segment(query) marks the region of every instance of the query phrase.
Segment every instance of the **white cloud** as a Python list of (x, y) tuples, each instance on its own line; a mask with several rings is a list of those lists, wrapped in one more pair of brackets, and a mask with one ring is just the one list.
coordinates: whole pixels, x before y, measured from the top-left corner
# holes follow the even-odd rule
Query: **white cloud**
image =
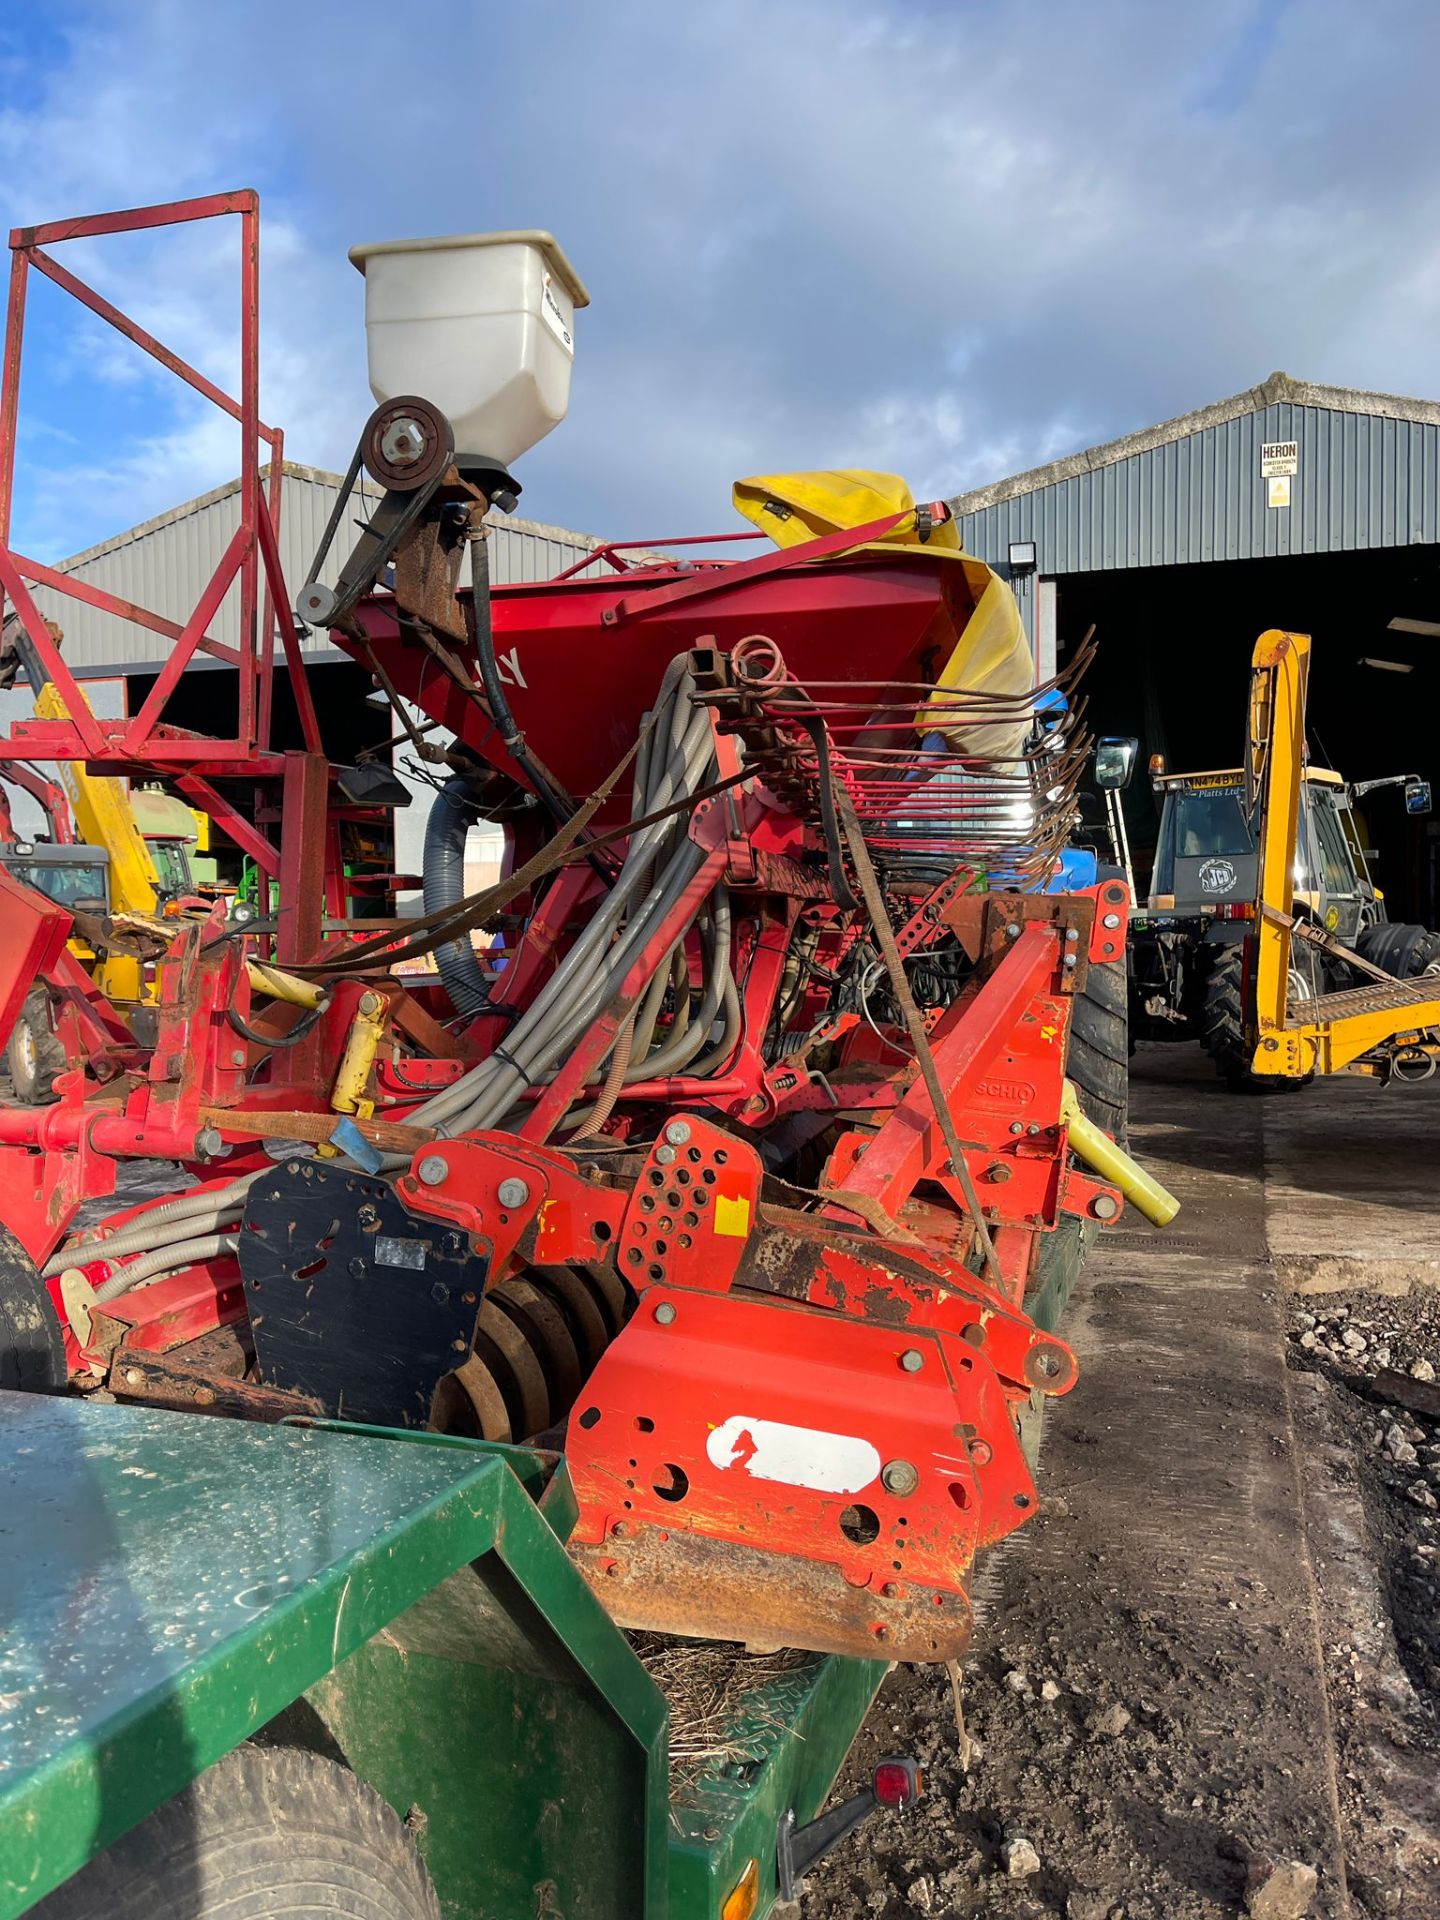
[[(297, 459), (342, 465), (366, 412), (360, 283), (343, 256), (356, 239), (529, 224), (552, 226), (593, 288), (595, 306), (581, 317), (572, 419), (522, 463), (528, 512), (617, 535), (723, 527), (734, 476), (838, 460), (901, 469), (921, 493), (973, 484), (1251, 385), (1271, 370), (1421, 394), (1440, 392), (1440, 168), (1429, 133), (1440, 14), (1424, 0), (1159, 8), (1139, 0), (958, 6), (950, 0), (739, 0), (674, 8), (637, 0), (449, 10), (440, 36), (378, 0), (279, 5), (278, 0), (117, 0), (72, 11), (66, 49), (29, 107), (18, 84), (0, 118), (0, 176), (10, 218), (28, 220), (252, 181), (265, 192), (265, 406)], [(231, 475), (235, 461), (191, 407), (82, 346), (66, 377), (99, 376), (135, 439), (103, 447), (95, 467), (49, 465), (68, 527), (78, 473), (93, 538)], [(176, 236), (86, 248), (85, 271), (218, 377), (231, 377), (235, 352), (233, 235), (215, 228), (183, 238), (179, 280), (159, 273)], [(157, 409), (148, 423), (124, 403), (137, 384)]]

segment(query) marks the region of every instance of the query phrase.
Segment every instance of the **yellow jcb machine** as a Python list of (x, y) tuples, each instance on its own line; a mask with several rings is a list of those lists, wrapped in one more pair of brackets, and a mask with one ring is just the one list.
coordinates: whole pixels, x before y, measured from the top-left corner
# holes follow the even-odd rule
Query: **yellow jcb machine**
[[(57, 765), (58, 790), (51, 784), (42, 804), (47, 810), (67, 804), (71, 818), (64, 845), (51, 819), (51, 844), (0, 845), (0, 865), (73, 910), (87, 910), (69, 945), (109, 1001), (133, 1021), (154, 998), (152, 972), (125, 942), (92, 944), (80, 927), (143, 930), (196, 890), (189, 855), (198, 838), (194, 814), (180, 800), (158, 791), (131, 791), (122, 779), (90, 773), (81, 762), (64, 762)], [(52, 1100), (52, 1079), (65, 1065), (65, 1055), (53, 1028), (53, 1010), (42, 988), (29, 996), (12, 1028), (4, 1055), (17, 1098), (31, 1105)], [(48, 681), (35, 695), (35, 715), (41, 719), (68, 719), (67, 705)]]
[[(1294, 879), (1302, 781), (1305, 773), (1305, 725), (1311, 641), (1308, 635), (1271, 629), (1260, 636), (1254, 649), (1246, 759), (1247, 804), (1256, 808), (1258, 867), (1254, 931), (1248, 946), (1249, 992), (1243, 997), (1254, 1050), (1250, 1071), (1259, 1078), (1298, 1081), (1320, 1074), (1360, 1073), (1387, 1081), (1428, 1079), (1440, 1057), (1440, 974), (1398, 980), (1320, 928), (1294, 916)], [(1366, 984), (1303, 998), (1291, 998), (1292, 942), (1301, 941), (1364, 977)]]

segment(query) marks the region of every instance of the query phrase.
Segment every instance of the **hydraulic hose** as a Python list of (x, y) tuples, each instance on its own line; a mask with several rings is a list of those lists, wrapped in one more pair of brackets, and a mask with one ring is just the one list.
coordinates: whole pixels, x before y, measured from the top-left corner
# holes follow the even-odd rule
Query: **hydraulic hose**
[(193, 1235), (199, 1225), (208, 1231), (228, 1213), (238, 1214), (243, 1208), (245, 1196), (254, 1180), (260, 1177), (259, 1170), (225, 1186), (188, 1193), (146, 1211), (111, 1234), (72, 1240), (43, 1267), (42, 1278), (52, 1278), (68, 1267), (87, 1264), (90, 1260), (119, 1258)]
[[(426, 915), (456, 907), (465, 895), (464, 856), (469, 829), (480, 817), (467, 780), (458, 776), (447, 782), (434, 799), (426, 825), (423, 858), (423, 902)], [(435, 957), (440, 977), (458, 1014), (471, 1015), (484, 1011), (491, 994), (481, 965), (467, 934), (435, 950)]]
[(233, 1232), (210, 1234), (175, 1243), (142, 1256), (111, 1275), (95, 1291), (95, 1305), (103, 1305), (147, 1281), (204, 1260), (235, 1252), (239, 1236)]
[(529, 753), (511, 709), (494, 650), (488, 539), (482, 526), (470, 542), (472, 561), (472, 598), (476, 630), (477, 657), (486, 700), (506, 750), (525, 773), (558, 825), (563, 825), (574, 810), (556, 790)]
[[(611, 1005), (637, 958), (690, 885), (705, 855), (688, 836), (686, 817), (681, 813), (632, 833), (619, 871), (583, 933), (497, 1050), (414, 1111), (411, 1123), (449, 1135), (498, 1126), (516, 1109), (527, 1089), (551, 1079), (593, 1021)], [(722, 887), (699, 910), (704, 974), (698, 1003), (691, 1007), (684, 968), (684, 936), (670, 944), (641, 998), (627, 1047), (611, 1068), (628, 1082), (694, 1062), (692, 1070), (706, 1072), (731, 1053), (741, 1028), (739, 1001), (730, 965), (731, 927), (729, 899)], [(218, 1189), (185, 1195), (149, 1210), (110, 1235), (73, 1243), (47, 1265), (47, 1277), (75, 1264), (139, 1257), (107, 1278), (97, 1296), (106, 1300), (156, 1274), (234, 1249), (233, 1227), (257, 1172)], [(695, 704), (685, 655), (677, 655), (666, 670), (654, 706), (655, 721), (638, 756), (633, 778), (632, 817), (641, 818), (696, 793), (713, 777), (714, 757), (708, 715)], [(453, 904), (463, 891), (463, 836), (476, 812), (463, 780), (447, 783), (432, 812), (425, 862), (426, 908)], [(461, 1011), (476, 1012), (488, 999), (478, 960), (465, 940), (440, 951), (442, 978)], [(672, 967), (682, 1008), (657, 1048), (651, 1043)], [(409, 1155), (386, 1155), (381, 1170), (396, 1173), (409, 1165)], [(479, 656), (495, 662), (485, 622)], [(496, 723), (514, 728), (502, 695)], [(447, 974), (446, 954), (457, 963)]]

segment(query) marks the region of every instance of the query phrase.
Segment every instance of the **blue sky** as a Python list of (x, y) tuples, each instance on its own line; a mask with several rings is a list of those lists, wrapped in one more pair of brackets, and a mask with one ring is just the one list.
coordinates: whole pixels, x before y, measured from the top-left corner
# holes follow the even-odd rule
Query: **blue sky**
[[(638, 538), (726, 528), (733, 478), (790, 467), (860, 465), (901, 470), (923, 496), (959, 490), (1239, 391), (1278, 367), (1308, 379), (1429, 396), (1440, 394), (1440, 156), (1433, 135), (1440, 10), (1428, 0), (1222, 0), (1184, 7), (1153, 0), (530, 0), (402, 7), (368, 0), (34, 0), (0, 9), (0, 194), (6, 226), (247, 184), (264, 203), (264, 405), (297, 460), (342, 468), (371, 403), (365, 381), (361, 281), (344, 256), (355, 241), (531, 224), (553, 229), (588, 283), (569, 421), (521, 462), (525, 514), (586, 530)], [(15, 543), (45, 557), (69, 553), (234, 475), (234, 431), (42, 286), (32, 307)], [(222, 381), (233, 380), (237, 290), (232, 227), (69, 248), (60, 256)]]

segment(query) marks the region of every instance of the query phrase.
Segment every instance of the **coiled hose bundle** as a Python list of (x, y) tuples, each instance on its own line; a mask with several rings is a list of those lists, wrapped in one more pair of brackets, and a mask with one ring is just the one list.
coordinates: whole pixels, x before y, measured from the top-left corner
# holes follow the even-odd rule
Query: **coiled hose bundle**
[[(549, 1080), (617, 994), (635, 960), (691, 881), (705, 856), (688, 834), (689, 810), (681, 810), (630, 835), (620, 872), (585, 930), (495, 1052), (415, 1110), (408, 1123), (450, 1136), (501, 1127), (523, 1110), (526, 1091)], [(731, 965), (732, 923), (728, 893), (717, 886), (695, 916), (704, 975), (697, 1004), (691, 1008), (683, 934), (663, 958), (606, 1058), (610, 1063), (600, 1100), (567, 1116), (569, 1129), (590, 1132), (602, 1123), (623, 1085), (678, 1072), (710, 1074), (729, 1057), (740, 1034), (740, 1003)], [(104, 1300), (198, 1260), (231, 1250), (248, 1191), (263, 1169), (230, 1184), (164, 1202), (114, 1232), (71, 1243), (44, 1269), (48, 1277), (74, 1264), (105, 1260), (113, 1269), (96, 1292)], [(632, 779), (632, 819), (642, 819), (700, 793), (716, 776), (711, 726), (683, 654), (671, 661), (644, 729)], [(440, 888), (453, 887), (474, 808), (463, 780), (445, 787), (432, 812)], [(438, 956), (446, 984), (460, 1012), (478, 1012), (489, 998), (483, 971), (467, 939)], [(382, 1162), (385, 1173), (403, 1171), (409, 1156), (393, 1155)], [(667, 990), (675, 1009), (668, 1029), (659, 1026)]]

